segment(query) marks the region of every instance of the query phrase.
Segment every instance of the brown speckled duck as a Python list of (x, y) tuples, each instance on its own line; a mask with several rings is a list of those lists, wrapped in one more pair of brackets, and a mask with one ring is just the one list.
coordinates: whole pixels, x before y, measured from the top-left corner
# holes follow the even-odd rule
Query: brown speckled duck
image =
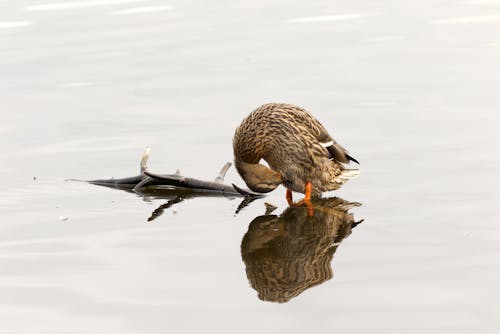
[[(248, 115), (236, 130), (233, 141), (233, 145), (236, 168), (250, 189), (262, 193), (274, 190), (278, 185), (282, 184), (287, 188), (286, 199), (292, 204), (292, 191), (300, 192), (305, 194), (304, 201), (309, 201), (312, 196), (320, 196), (322, 192), (338, 189), (347, 180), (357, 175), (357, 170), (347, 169), (343, 164), (352, 161), (359, 163), (348, 152), (331, 137), (321, 123), (303, 108), (294, 105), (282, 103), (269, 103), (261, 106)], [(270, 168), (259, 163), (261, 159), (265, 160)]]

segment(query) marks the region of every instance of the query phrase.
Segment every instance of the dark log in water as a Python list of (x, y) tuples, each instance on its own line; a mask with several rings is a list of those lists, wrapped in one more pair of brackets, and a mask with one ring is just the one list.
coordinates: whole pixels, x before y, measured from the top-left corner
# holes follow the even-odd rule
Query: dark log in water
[[(152, 221), (161, 215), (167, 209), (187, 199), (198, 197), (228, 197), (226, 198), (244, 197), (236, 210), (236, 214), (245, 207), (258, 198), (264, 197), (264, 195), (250, 190), (241, 188), (233, 184), (229, 185), (223, 183), (225, 175), (232, 164), (228, 162), (222, 167), (214, 181), (206, 181), (184, 176), (178, 171), (173, 174), (158, 174), (147, 171), (147, 163), (149, 156), (150, 150), (148, 147), (144, 152), (140, 164), (140, 175), (122, 178), (101, 179), (84, 181), (93, 184), (126, 191), (139, 195), (146, 201), (151, 201), (151, 199), (167, 199), (166, 203), (161, 205), (153, 211), (147, 221)], [(69, 179), (76, 181), (83, 181), (81, 180)]]
[(224, 165), (218, 174), (214, 181), (206, 181), (188, 177), (181, 175), (179, 171), (174, 174), (158, 174), (147, 171), (147, 162), (149, 158), (150, 150), (148, 147), (141, 158), (140, 169), (141, 173), (135, 176), (123, 178), (100, 179), (87, 181), (92, 184), (118, 188), (130, 188), (135, 191), (149, 187), (161, 189), (166, 187), (173, 188), (189, 189), (198, 192), (206, 192), (217, 193), (221, 195), (252, 197), (263, 197), (264, 195), (247, 189), (243, 189), (235, 185), (227, 185), (223, 183), (224, 178), (227, 171), (231, 165), (229, 162)]

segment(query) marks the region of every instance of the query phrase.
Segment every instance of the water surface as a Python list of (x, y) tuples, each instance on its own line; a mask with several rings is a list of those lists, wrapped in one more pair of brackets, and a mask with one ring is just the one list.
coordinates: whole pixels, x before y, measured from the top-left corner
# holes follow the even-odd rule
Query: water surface
[[(100, 333), (289, 332), (334, 331), (348, 333), (497, 333), (500, 328), (500, 255), (498, 217), (500, 94), (500, 1), (492, 1), (336, 1), (198, 1), (102, 0), (61, 2), (0, 1), (0, 151), (0, 213), (0, 331), (7, 333)], [(179, 168), (183, 174), (211, 180), (226, 161), (232, 161), (231, 137), (242, 118), (259, 104), (281, 100), (308, 108), (361, 163), (361, 176), (326, 196), (363, 204), (349, 210), (350, 225), (341, 230), (342, 218), (332, 225), (304, 225), (301, 212), (289, 214), (282, 187), (235, 215), (240, 199), (205, 197), (191, 198), (170, 207), (150, 223), (147, 218), (170, 198), (149, 197), (76, 182), (65, 182), (66, 178), (90, 179), (136, 175), (143, 147), (152, 146), (150, 170), (170, 174)], [(272, 282), (286, 282), (266, 275), (280, 268), (307, 267), (319, 274), (295, 279), (293, 289), (279, 290)], [(263, 245), (280, 245), (269, 259), (246, 256)], [(275, 218), (264, 218), (264, 200), (276, 205)], [(227, 181), (243, 184), (234, 169), (229, 170)], [(264, 297), (286, 290), (281, 300), (263, 301)], [(275, 288), (272, 293), (258, 291), (262, 285)], [(351, 230), (352, 221), (366, 220)]]

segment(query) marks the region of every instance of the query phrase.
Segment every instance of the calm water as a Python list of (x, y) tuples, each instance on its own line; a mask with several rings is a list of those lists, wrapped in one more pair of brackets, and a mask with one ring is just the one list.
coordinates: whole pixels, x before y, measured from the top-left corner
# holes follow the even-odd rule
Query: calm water
[[(0, 179), (0, 333), (185, 333), (204, 332), (251, 333), (331, 331), (346, 333), (496, 333), (500, 332), (500, 280), (499, 173), (500, 1), (314, 1), (150, 1), (144, 0), (0, 1)], [(232, 161), (231, 139), (235, 128), (245, 115), (261, 103), (284, 100), (308, 108), (361, 163), (361, 176), (325, 197), (339, 197), (318, 203), (315, 218), (308, 220), (302, 209), (287, 207), (282, 187), (235, 215), (240, 199), (205, 197), (190, 198), (171, 207), (151, 222), (146, 221), (153, 211), (170, 200), (64, 180), (68, 178), (90, 179), (136, 175), (143, 147), (152, 146), (150, 170), (169, 174), (179, 168), (183, 174), (211, 180), (226, 161)], [(264, 216), (266, 201), (278, 206), (273, 216)], [(243, 185), (233, 168), (225, 180)]]

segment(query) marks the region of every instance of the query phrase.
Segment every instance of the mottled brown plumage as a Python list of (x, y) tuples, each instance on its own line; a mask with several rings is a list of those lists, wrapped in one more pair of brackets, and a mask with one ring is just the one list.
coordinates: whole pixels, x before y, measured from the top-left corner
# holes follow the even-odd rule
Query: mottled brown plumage
[[(281, 103), (269, 103), (261, 106), (248, 115), (236, 130), (233, 143), (236, 168), (249, 187), (254, 191), (265, 192), (273, 190), (281, 183), (290, 190), (304, 193), (306, 184), (311, 181), (312, 187), (312, 196), (318, 196), (323, 192), (337, 189), (350, 178), (357, 176), (357, 170), (347, 169), (342, 164), (351, 161), (357, 162), (344, 148), (333, 140), (321, 123), (303, 108), (289, 104)], [(266, 167), (258, 163), (263, 158), (271, 168)]]

